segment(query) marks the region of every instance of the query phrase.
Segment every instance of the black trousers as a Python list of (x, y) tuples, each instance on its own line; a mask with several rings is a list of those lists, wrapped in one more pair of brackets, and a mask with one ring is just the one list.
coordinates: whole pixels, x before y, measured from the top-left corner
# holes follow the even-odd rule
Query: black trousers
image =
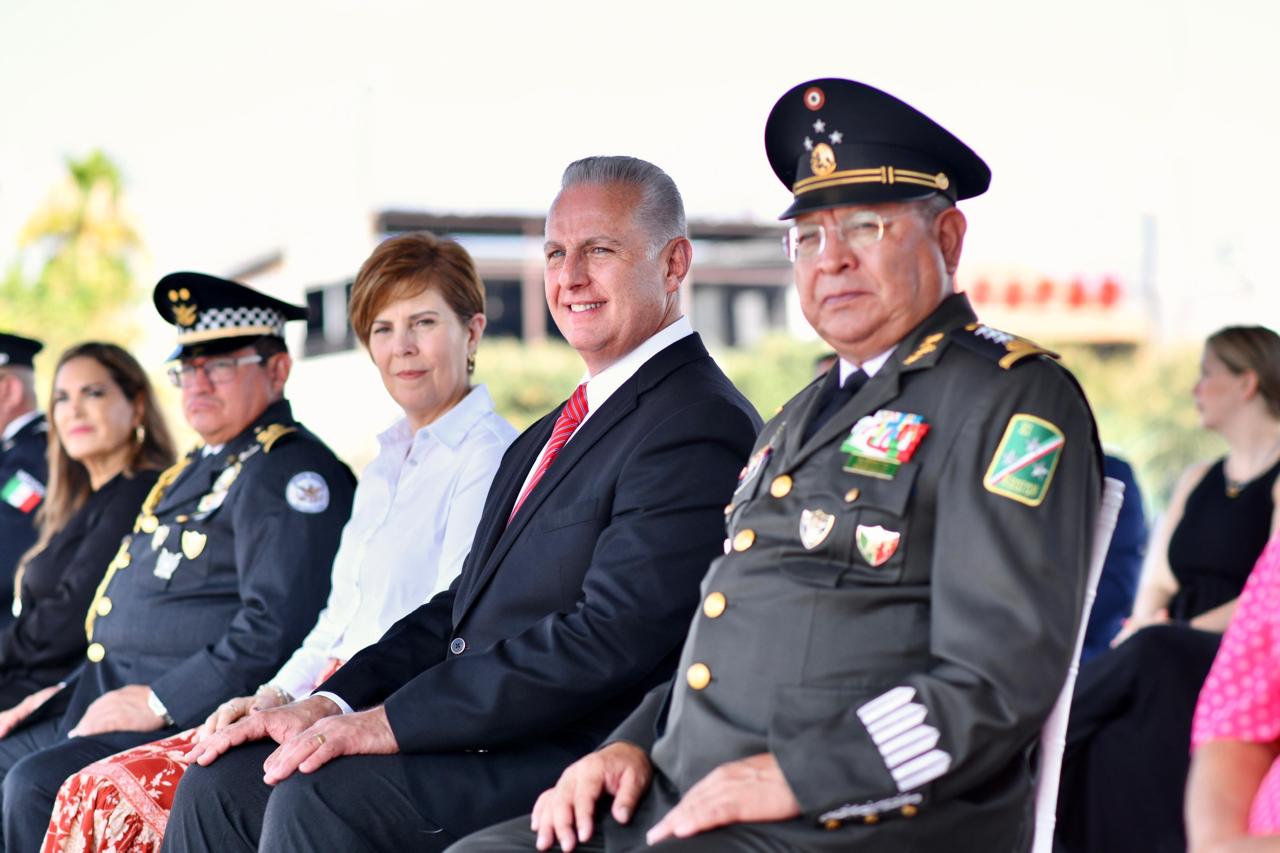
[(89, 764), (115, 753), (172, 733), (177, 730), (144, 733), (120, 732), (92, 737), (68, 738), (59, 733), (60, 717), (22, 727), (0, 741), (0, 774), (3, 778), (0, 794), (3, 811), (3, 850), (12, 853), (36, 853), (42, 845), (58, 789), (67, 778)]
[(1189, 768), (1190, 733), (1197, 697), (1219, 646), (1221, 635), (1177, 625), (1160, 625), (1142, 629), (1117, 648), (1105, 653), (1082, 666), (1072, 702), (1058, 803), (1056, 849), (1065, 853), (1128, 853), (1139, 850), (1151, 853), (1182, 853), (1186, 848), (1183, 818), (1184, 789)]
[(541, 746), (515, 752), (355, 756), (338, 757), (311, 774), (296, 773), (272, 788), (262, 781), (262, 764), (277, 744), (263, 741), (232, 749), (208, 767), (191, 766), (181, 781), (167, 825), (163, 850), (167, 853), (309, 850), (377, 851), (391, 850), (440, 851), (469, 832), (530, 809), (538, 792), (551, 785), (571, 757)]

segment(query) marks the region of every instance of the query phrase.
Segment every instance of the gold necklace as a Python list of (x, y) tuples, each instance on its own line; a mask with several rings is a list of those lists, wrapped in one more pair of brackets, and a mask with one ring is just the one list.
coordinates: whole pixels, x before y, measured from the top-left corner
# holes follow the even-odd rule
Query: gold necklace
[(1245, 479), (1237, 480), (1228, 476), (1226, 472), (1226, 462), (1223, 463), (1223, 472), (1226, 496), (1230, 499), (1234, 499), (1255, 479), (1270, 468), (1269, 464), (1275, 456), (1276, 452), (1280, 450), (1280, 439), (1278, 439), (1262, 458), (1264, 466), (1252, 476)]

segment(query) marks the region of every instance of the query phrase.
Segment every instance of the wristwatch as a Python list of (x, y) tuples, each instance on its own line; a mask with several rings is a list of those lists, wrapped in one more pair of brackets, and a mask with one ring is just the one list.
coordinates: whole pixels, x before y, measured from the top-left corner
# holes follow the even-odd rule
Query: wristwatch
[(149, 709), (158, 717), (162, 720), (165, 726), (172, 726), (176, 724), (174, 720), (163, 703), (154, 692), (149, 687), (147, 697), (147, 704)]

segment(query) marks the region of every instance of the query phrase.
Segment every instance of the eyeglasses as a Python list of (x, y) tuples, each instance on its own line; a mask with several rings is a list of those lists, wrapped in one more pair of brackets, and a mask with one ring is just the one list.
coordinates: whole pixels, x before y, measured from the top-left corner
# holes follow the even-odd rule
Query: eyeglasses
[[(841, 237), (851, 248), (860, 249), (877, 243), (882, 239), (886, 224), (907, 214), (901, 214), (886, 217), (868, 209), (851, 213), (836, 224)], [(811, 259), (821, 255), (827, 244), (827, 227), (818, 222), (805, 222), (793, 225), (782, 239), (784, 252), (793, 264), (798, 259)]]
[(233, 358), (220, 358), (210, 359), (199, 365), (187, 363), (171, 367), (166, 371), (174, 387), (190, 388), (195, 386), (198, 372), (203, 371), (211, 384), (220, 385), (228, 384), (235, 379), (238, 368), (242, 365), (259, 363), (263, 361), (263, 357), (257, 354)]

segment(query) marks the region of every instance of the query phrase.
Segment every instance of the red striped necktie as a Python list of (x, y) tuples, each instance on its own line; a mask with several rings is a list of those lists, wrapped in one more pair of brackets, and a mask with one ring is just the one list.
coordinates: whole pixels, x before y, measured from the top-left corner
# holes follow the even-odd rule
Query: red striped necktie
[(544, 475), (568, 440), (585, 418), (588, 412), (588, 403), (586, 393), (586, 383), (579, 385), (562, 410), (555, 424), (544, 454), (533, 475), (519, 496), (509, 517), (508, 525), (518, 512), (526, 499)]

